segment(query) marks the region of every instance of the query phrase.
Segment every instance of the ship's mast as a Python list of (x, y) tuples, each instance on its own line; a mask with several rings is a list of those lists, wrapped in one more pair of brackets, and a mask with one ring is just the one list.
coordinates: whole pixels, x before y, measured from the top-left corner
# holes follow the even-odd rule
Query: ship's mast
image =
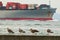
[(51, 15), (51, 11), (50, 10), (51, 4), (51, 0), (49, 0), (49, 4), (50, 8), (49, 6), (48, 17), (52, 16)]
[(51, 0), (49, 0), (49, 6), (51, 6)]

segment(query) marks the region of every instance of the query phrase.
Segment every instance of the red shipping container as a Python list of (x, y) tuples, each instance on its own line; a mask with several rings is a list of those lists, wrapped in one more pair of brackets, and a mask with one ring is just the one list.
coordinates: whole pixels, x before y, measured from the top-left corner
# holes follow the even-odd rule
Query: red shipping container
[(28, 5), (26, 4), (20, 4), (19, 7), (19, 9), (27, 9), (28, 7)]
[(8, 2), (6, 6), (6, 9), (16, 9), (16, 3), (12, 2)]
[(19, 9), (20, 9), (20, 3), (16, 3), (16, 8)]
[(0, 7), (4, 6), (3, 5), (1, 1), (0, 3)]

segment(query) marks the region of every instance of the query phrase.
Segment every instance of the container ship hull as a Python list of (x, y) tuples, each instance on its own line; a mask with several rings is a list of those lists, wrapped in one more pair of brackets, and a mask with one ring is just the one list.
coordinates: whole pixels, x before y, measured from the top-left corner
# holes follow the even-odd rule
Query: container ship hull
[(52, 13), (48, 13), (49, 10), (48, 9), (44, 9), (32, 10), (0, 10), (0, 19), (10, 19), (15, 20), (13, 19), (18, 20), (23, 20), (21, 19), (28, 20), (26, 19), (31, 20), (29, 19), (34, 20), (45, 20), (43, 19), (48, 20), (52, 19), (53, 14), (54, 14), (56, 9), (54, 8), (55, 9), (50, 9), (50, 12)]

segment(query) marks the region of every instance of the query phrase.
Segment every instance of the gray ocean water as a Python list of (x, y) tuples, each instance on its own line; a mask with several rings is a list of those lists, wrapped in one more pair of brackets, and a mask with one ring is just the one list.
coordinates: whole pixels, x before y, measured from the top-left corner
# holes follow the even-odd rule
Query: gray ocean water
[[(48, 33), (47, 34), (47, 29), (50, 29), (54, 32), (49, 34), (50, 35), (59, 36), (60, 34), (60, 21), (51, 21), (53, 20), (48, 21), (44, 21), (32, 20), (17, 20), (19, 21), (15, 20), (16, 21), (10, 20), (0, 20), (0, 35), (36, 35), (40, 36), (40, 35), (44, 36), (45, 34), (45, 37)], [(40, 32), (32, 34), (29, 30), (32, 29), (30, 28), (38, 30)], [(14, 34), (10, 34), (7, 30), (7, 28), (11, 29), (13, 32), (14, 30)], [(27, 33), (19, 33), (19, 28), (25, 31)]]

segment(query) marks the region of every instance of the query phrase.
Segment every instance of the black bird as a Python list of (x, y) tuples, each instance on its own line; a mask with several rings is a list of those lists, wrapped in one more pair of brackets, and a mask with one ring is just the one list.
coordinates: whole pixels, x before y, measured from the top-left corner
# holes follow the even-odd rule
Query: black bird
[(29, 30), (33, 33), (39, 32), (39, 31), (35, 29), (31, 29)]
[(25, 31), (21, 29), (19, 29), (20, 34), (21, 33), (25, 33)]
[(47, 29), (48, 34), (49, 33), (54, 33), (49, 29)]
[(7, 28), (7, 31), (10, 33), (14, 33), (11, 29)]

